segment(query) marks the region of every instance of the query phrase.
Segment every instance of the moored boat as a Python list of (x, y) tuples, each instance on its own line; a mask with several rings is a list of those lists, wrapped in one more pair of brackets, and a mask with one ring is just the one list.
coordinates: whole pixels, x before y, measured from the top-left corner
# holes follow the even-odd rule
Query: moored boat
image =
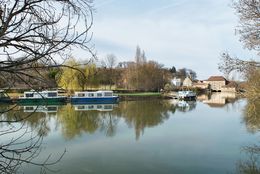
[(196, 93), (192, 91), (178, 91), (178, 98), (183, 99), (195, 99), (196, 97)]
[(18, 101), (17, 99), (18, 104), (25, 105), (29, 105), (34, 104), (32, 105), (39, 104), (57, 104), (57, 105), (65, 103), (67, 98), (64, 96), (60, 96), (58, 95), (58, 91), (51, 91), (45, 90), (47, 91), (30, 91), (24, 92), (23, 96), (19, 97)]
[(75, 95), (71, 97), (71, 103), (76, 104), (85, 104), (89, 103), (94, 104), (108, 104), (117, 103), (119, 99), (119, 97), (113, 94), (113, 91), (99, 91), (91, 92), (87, 91), (84, 91), (80, 92), (75, 92)]

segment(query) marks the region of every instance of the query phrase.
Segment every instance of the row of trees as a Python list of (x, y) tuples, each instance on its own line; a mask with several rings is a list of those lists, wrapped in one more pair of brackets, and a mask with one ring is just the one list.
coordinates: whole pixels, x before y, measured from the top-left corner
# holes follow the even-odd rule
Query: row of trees
[(180, 78), (190, 77), (195, 80), (197, 74), (192, 70), (185, 68), (179, 69), (177, 72), (175, 67), (169, 68), (171, 69), (166, 68), (161, 64), (155, 61), (147, 61), (145, 54), (145, 52), (141, 50), (139, 46), (137, 46), (135, 58), (135, 61), (125, 62), (121, 62), (117, 64), (117, 60), (115, 55), (110, 54), (99, 64), (92, 61), (86, 63), (80, 62), (73, 58), (69, 59), (65, 64), (67, 66), (71, 68), (63, 67), (60, 72), (56, 74), (56, 79), (59, 86), (67, 90), (83, 90), (95, 88), (104, 87), (111, 89), (125, 89), (143, 91), (158, 91), (164, 88), (165, 85), (169, 83), (174, 76)]

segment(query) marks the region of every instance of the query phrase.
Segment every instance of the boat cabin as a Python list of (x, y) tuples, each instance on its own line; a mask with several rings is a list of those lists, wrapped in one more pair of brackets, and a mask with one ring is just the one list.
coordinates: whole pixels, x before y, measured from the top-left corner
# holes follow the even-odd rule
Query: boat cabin
[(178, 97), (181, 98), (192, 98), (196, 97), (196, 93), (192, 91), (178, 91)]
[(30, 91), (28, 92), (24, 92), (24, 94), (22, 98), (54, 98), (58, 97), (58, 91), (43, 91), (39, 92), (35, 91)]
[(83, 92), (75, 92), (75, 93), (74, 97), (81, 98), (99, 98), (112, 97), (113, 95), (113, 91), (99, 91), (91, 92), (85, 91)]

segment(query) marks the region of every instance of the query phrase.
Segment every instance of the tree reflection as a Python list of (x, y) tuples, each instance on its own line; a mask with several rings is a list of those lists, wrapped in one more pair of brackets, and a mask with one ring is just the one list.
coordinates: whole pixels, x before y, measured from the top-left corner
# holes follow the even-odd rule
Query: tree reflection
[(244, 113), (244, 120), (248, 130), (251, 132), (256, 132), (260, 130), (260, 100), (254, 100), (248, 99), (248, 102), (245, 108)]
[[(50, 131), (49, 122), (50, 118), (56, 116), (56, 114), (51, 113), (47, 114), (42, 112), (37, 112), (37, 109), (42, 106), (35, 106), (33, 110), (30, 112), (25, 112), (25, 111), (24, 107), (20, 106), (8, 106), (12, 108), (12, 109), (7, 112), (4, 112), (1, 117), (2, 120), (4, 120), (9, 123), (14, 122), (20, 122), (31, 129), (32, 130), (34, 130), (40, 136), (47, 136)], [(28, 106), (31, 107), (33, 106)]]
[(157, 100), (147, 101), (147, 100), (141, 101), (130, 101), (120, 102), (119, 106), (113, 109), (100, 111), (98, 110), (84, 110), (84, 108), (99, 108), (95, 105), (86, 105), (78, 106), (68, 105), (63, 107), (59, 110), (58, 117), (59, 123), (61, 126), (62, 132), (65, 138), (70, 139), (74, 138), (75, 136), (79, 136), (83, 133), (87, 133), (91, 134), (99, 130), (99, 131), (104, 132), (106, 136), (112, 136), (116, 135), (117, 127), (118, 123), (120, 119), (124, 119), (129, 126), (135, 128), (136, 135), (136, 139), (139, 139), (140, 135), (143, 133), (145, 128), (155, 126), (163, 122), (164, 120), (169, 118), (170, 114), (175, 112), (175, 106), (167, 101)]
[(144, 133), (144, 129), (147, 127), (152, 127), (157, 125), (163, 123), (163, 121), (168, 119), (170, 115), (169, 113), (174, 113), (176, 109), (174, 105), (173, 105), (168, 101), (158, 100), (154, 100), (146, 101), (148, 100), (144, 100), (142, 101), (129, 101), (120, 103), (120, 114), (125, 120), (129, 126), (133, 126), (135, 129), (136, 138), (137, 140), (141, 137), (139, 136)]
[[(237, 169), (238, 173), (245, 174), (259, 174), (260, 172), (260, 146), (259, 144), (257, 145), (244, 147), (242, 150), (247, 154), (248, 159), (245, 161), (239, 161)], [(248, 130), (253, 133), (255, 133), (259, 131), (260, 129), (260, 101), (258, 98), (257, 100), (250, 98), (248, 98), (248, 101), (244, 111), (244, 121), (246, 125)]]
[(110, 111), (101, 112), (93, 110), (89, 111), (76, 111), (72, 105), (66, 105), (60, 110), (59, 111), (58, 115), (59, 115), (58, 119), (60, 124), (62, 128), (62, 132), (65, 138), (71, 139), (82, 134), (83, 132), (92, 134), (98, 130), (105, 132), (107, 136), (111, 136), (115, 135), (116, 131), (116, 127), (118, 122), (118, 118), (114, 114), (109, 112)]
[(260, 146), (256, 146), (256, 145), (254, 146), (244, 147), (243, 150), (247, 155), (248, 159), (245, 161), (240, 161), (238, 164), (237, 169), (237, 173), (242, 174), (259, 174), (260, 172)]
[(49, 130), (47, 126), (47, 122), (42, 119), (43, 116), (35, 113), (34, 112), (25, 114), (23, 112), (19, 107), (15, 106), (11, 106), (1, 105), (0, 108), (0, 128), (1, 126), (0, 137), (1, 141), (0, 146), (0, 173), (19, 173), (22, 166), (28, 164), (40, 167), (43, 172), (50, 170), (49, 166), (50, 167), (59, 162), (65, 153), (65, 152), (55, 159), (51, 158), (51, 155), (42, 161), (38, 159), (42, 149), (42, 144), (43, 138)]

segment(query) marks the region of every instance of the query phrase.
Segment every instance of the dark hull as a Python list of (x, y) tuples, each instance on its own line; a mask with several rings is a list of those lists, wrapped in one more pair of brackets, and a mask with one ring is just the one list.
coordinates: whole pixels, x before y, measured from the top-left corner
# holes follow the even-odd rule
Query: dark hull
[(18, 99), (17, 102), (19, 105), (61, 105), (66, 103), (67, 99), (68, 98), (62, 97), (60, 98), (48, 98), (32, 99)]

